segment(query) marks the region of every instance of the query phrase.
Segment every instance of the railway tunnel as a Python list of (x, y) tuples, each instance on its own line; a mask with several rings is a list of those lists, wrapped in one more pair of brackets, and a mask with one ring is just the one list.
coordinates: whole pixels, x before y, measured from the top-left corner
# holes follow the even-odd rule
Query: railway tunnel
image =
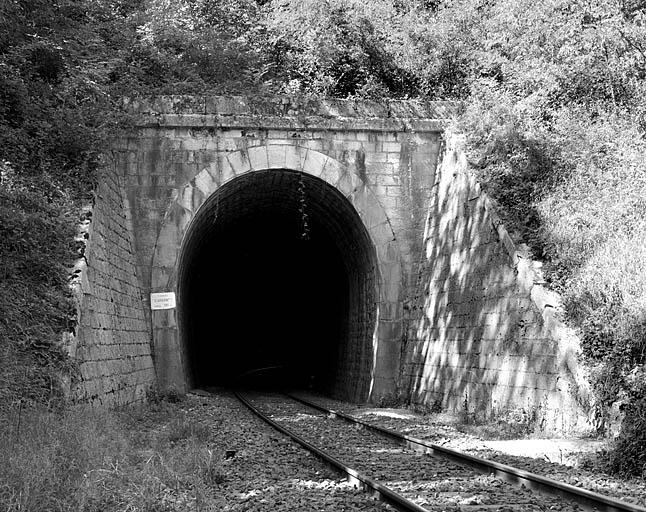
[(338, 190), (319, 178), (292, 170), (253, 171), (237, 177), (218, 189), (206, 200), (193, 219), (184, 240), (179, 261), (178, 278), (180, 338), (191, 385), (197, 387), (233, 384), (238, 375), (258, 368), (279, 367), (277, 373), (286, 384), (295, 387), (312, 387), (320, 391), (358, 400), (368, 397), (374, 357), (373, 336), (375, 330), (378, 280), (375, 248), (356, 210)]

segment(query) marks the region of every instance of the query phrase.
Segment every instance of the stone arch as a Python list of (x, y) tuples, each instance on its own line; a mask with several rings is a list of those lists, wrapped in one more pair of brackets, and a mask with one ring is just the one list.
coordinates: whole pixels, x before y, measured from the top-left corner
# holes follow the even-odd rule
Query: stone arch
[[(176, 291), (183, 242), (190, 230), (193, 219), (208, 199), (222, 187), (237, 178), (258, 171), (283, 170), (301, 172), (321, 180), (340, 192), (356, 211), (374, 247), (377, 264), (377, 314), (373, 335), (374, 355), (369, 397), (375, 399), (395, 391), (398, 372), (401, 337), (403, 332), (402, 269), (400, 250), (386, 212), (368, 186), (353, 172), (335, 159), (321, 152), (291, 143), (253, 146), (226, 154), (215, 154), (215, 160), (200, 171), (187, 183), (176, 191), (163, 221), (152, 257), (151, 292)], [(154, 351), (159, 385), (163, 388), (185, 389), (189, 386), (185, 350), (181, 343), (176, 309), (152, 311), (152, 324)]]

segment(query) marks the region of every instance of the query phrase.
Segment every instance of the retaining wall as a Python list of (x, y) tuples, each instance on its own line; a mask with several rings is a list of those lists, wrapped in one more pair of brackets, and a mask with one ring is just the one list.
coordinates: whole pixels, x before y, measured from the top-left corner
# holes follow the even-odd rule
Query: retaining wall
[(437, 173), (428, 212), (420, 262), (418, 287), (408, 306), (410, 317), (403, 376), (413, 402), (490, 418), (513, 412), (522, 412), (528, 420), (535, 419), (544, 430), (561, 431), (585, 427), (588, 396), (587, 383), (577, 362), (578, 342), (573, 332), (562, 323), (559, 297), (543, 288), (540, 274), (526, 252), (517, 250), (487, 197), (470, 174), (459, 137), (452, 137)]
[(93, 207), (85, 210), (79, 234), (83, 255), (76, 265), (71, 285), (77, 301), (78, 318), (75, 332), (65, 340), (70, 354), (78, 364), (77, 370), (72, 376), (70, 393), (73, 399), (78, 402), (111, 406), (128, 404), (144, 400), (148, 389), (155, 384), (155, 379), (150, 340), (150, 318), (144, 303), (141, 288), (137, 279), (129, 209), (122, 181), (113, 166), (106, 166), (99, 181)]
[[(81, 312), (76, 332), (66, 342), (80, 366), (72, 391), (77, 400), (106, 405), (139, 401), (155, 380), (151, 344), (159, 345), (156, 373), (173, 384), (185, 378), (173, 358), (178, 358), (179, 343), (173, 330), (170, 343), (162, 334), (176, 328), (175, 310), (156, 312), (158, 319), (150, 317), (148, 293), (173, 290), (184, 229), (204, 202), (222, 185), (253, 170), (290, 169), (324, 177), (348, 199), (369, 230), (381, 229), (374, 239), (379, 260), (398, 262), (381, 268), (381, 300), (377, 336), (382, 342), (378, 361), (387, 376), (378, 393), (394, 392), (416, 403), (491, 417), (519, 410), (536, 419), (545, 430), (570, 430), (586, 423), (587, 382), (577, 362), (578, 342), (573, 332), (564, 326), (558, 297), (542, 287), (540, 273), (526, 253), (516, 248), (484, 194), (469, 172), (459, 138), (451, 137), (445, 151), (440, 150), (443, 123), (432, 117), (450, 106), (439, 104), (429, 109), (416, 102), (391, 102), (387, 105), (315, 100), (170, 97), (132, 105), (139, 116), (139, 127), (114, 145), (114, 165), (105, 172), (98, 189), (95, 204), (84, 224), (81, 239), (87, 242), (85, 256), (77, 265), (73, 286)], [(368, 195), (375, 208), (362, 208)], [(351, 358), (347, 358), (362, 367), (369, 363)], [(383, 212), (378, 219), (368, 212)], [(158, 340), (153, 341), (153, 323)]]

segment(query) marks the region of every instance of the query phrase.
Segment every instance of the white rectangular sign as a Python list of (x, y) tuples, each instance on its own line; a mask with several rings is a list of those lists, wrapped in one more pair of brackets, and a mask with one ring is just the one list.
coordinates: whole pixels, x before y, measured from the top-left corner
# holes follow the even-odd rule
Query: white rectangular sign
[(176, 307), (176, 298), (174, 292), (163, 292), (159, 293), (151, 293), (150, 297), (151, 309), (154, 310), (159, 310), (172, 309)]

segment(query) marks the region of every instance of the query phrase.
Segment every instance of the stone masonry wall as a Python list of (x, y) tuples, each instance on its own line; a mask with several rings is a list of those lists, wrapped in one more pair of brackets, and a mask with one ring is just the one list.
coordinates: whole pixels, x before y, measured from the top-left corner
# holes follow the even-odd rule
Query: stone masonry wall
[[(122, 139), (115, 148), (119, 166), (125, 176), (128, 195), (132, 205), (139, 273), (145, 290), (150, 290), (151, 258), (164, 217), (177, 192), (205, 168), (214, 168), (213, 173), (221, 173), (227, 156), (239, 151), (275, 144), (287, 144), (318, 151), (338, 161), (363, 180), (379, 199), (391, 222), (410, 274), (423, 228), (423, 218), (429, 196), (445, 119), (456, 109), (454, 104), (437, 102), (430, 107), (415, 101), (357, 102), (346, 100), (311, 100), (292, 98), (192, 97), (170, 96), (132, 103), (132, 110), (140, 115), (138, 129), (129, 137)], [(215, 176), (214, 180), (223, 180), (225, 176)]]
[(76, 265), (72, 287), (78, 303), (79, 316), (76, 331), (67, 341), (70, 354), (78, 363), (78, 371), (72, 380), (71, 393), (74, 401), (107, 406), (130, 404), (145, 399), (146, 391), (154, 385), (155, 377), (150, 345), (150, 326), (136, 274), (135, 257), (131, 237), (131, 221), (123, 184), (115, 172), (114, 166), (105, 169), (96, 192), (94, 208), (87, 210), (81, 229), (80, 241), (85, 243), (84, 255)]
[[(381, 375), (400, 375), (397, 392), (420, 404), (441, 406), (485, 417), (519, 409), (537, 417), (545, 430), (567, 430), (585, 422), (587, 387), (577, 363), (578, 341), (561, 321), (558, 297), (542, 288), (540, 274), (526, 254), (516, 249), (487, 199), (469, 173), (458, 138), (451, 138), (441, 166), (436, 170), (445, 120), (456, 105), (409, 102), (377, 103), (280, 98), (200, 97), (165, 97), (130, 105), (139, 117), (139, 127), (114, 146), (115, 167), (101, 181), (91, 219), (85, 261), (79, 261), (74, 284), (81, 312), (77, 333), (69, 341), (70, 351), (79, 361), (79, 379), (74, 387), (77, 399), (97, 403), (126, 403), (140, 399), (156, 377), (182, 383), (182, 371), (170, 356), (181, 350), (174, 310), (149, 312), (148, 293), (173, 289), (183, 231), (207, 197), (240, 173), (291, 165), (300, 170), (299, 154), (309, 154), (315, 168), (343, 169), (336, 186), (359, 209), (363, 197), (346, 180), (371, 190), (385, 219), (375, 223), (381, 284), (398, 283), (392, 288), (381, 290), (377, 331), (381, 343), (379, 363), (390, 368)], [(370, 358), (350, 359), (361, 372), (370, 372)], [(151, 334), (158, 353), (154, 371), (150, 348)], [(364, 209), (366, 228), (373, 221)]]
[[(185, 225), (168, 213), (176, 207), (193, 215), (205, 194), (232, 179), (232, 168), (249, 167), (253, 170), (276, 169), (289, 153), (284, 147), (298, 148), (299, 153), (311, 155), (314, 167), (329, 160), (331, 169), (338, 165), (346, 175), (339, 182), (354, 180), (371, 190), (385, 215), (386, 222), (381, 225), (383, 246), (377, 247), (382, 283), (403, 283), (383, 294), (379, 312), (380, 361), (390, 368), (381, 374), (393, 375), (380, 383), (377, 375), (373, 390), (395, 388), (400, 363), (404, 297), (415, 282), (414, 263), (419, 253), (424, 216), (430, 196), (444, 122), (455, 109), (455, 104), (392, 101), (380, 103), (293, 98), (193, 97), (162, 97), (134, 102), (129, 106), (138, 116), (138, 128), (115, 147), (118, 167), (126, 178), (127, 194), (133, 210), (134, 239), (137, 257), (137, 271), (144, 294), (173, 290), (173, 277), (177, 271), (176, 254), (159, 251), (165, 227), (169, 222)], [(152, 312), (158, 376), (181, 389), (181, 363), (166, 361), (164, 354), (179, 353), (177, 322), (174, 311)], [(180, 227), (170, 233), (176, 246), (182, 244)], [(205, 190), (199, 178), (206, 169), (209, 173)], [(372, 359), (357, 363), (369, 373)], [(349, 200), (363, 201), (360, 193), (353, 196), (350, 188)]]
[(562, 431), (585, 426), (587, 386), (576, 361), (578, 346), (576, 336), (561, 323), (559, 298), (542, 287), (540, 275), (526, 255), (517, 250), (485, 195), (469, 173), (459, 138), (453, 137), (437, 174), (427, 217), (417, 293), (410, 305), (411, 318), (403, 375), (409, 385), (413, 401), (431, 406), (436, 405), (478, 416), (493, 417), (512, 411), (523, 411), (528, 419), (536, 418), (545, 431)]

